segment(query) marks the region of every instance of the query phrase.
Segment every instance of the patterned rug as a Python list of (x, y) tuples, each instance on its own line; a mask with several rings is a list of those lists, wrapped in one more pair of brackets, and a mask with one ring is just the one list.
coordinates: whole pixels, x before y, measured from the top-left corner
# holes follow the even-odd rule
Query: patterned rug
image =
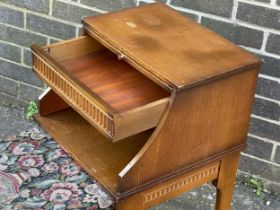
[(57, 143), (42, 131), (35, 128), (25, 132), (21, 133), (18, 137), (12, 136), (4, 139), (0, 139), (0, 209), (10, 210), (19, 209), (32, 209), (39, 210), (43, 209), (50, 210), (77, 209), (91, 210), (104, 209), (113, 209), (113, 201), (105, 191), (77, 165)]

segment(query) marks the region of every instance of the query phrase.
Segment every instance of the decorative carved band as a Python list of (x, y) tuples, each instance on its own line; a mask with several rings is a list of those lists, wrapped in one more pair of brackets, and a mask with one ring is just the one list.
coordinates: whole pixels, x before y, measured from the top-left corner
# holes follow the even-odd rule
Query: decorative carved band
[(201, 171), (195, 174), (193, 174), (187, 177), (185, 177), (175, 182), (161, 188), (149, 193), (144, 196), (144, 203), (147, 203), (153, 200), (161, 197), (167, 194), (176, 190), (178, 190), (181, 188), (183, 188), (190, 184), (194, 182), (196, 182), (209, 176), (214, 174), (218, 174), (219, 168), (219, 164), (216, 165)]
[(59, 93), (75, 107), (81, 111), (84, 115), (88, 117), (88, 119), (107, 133), (111, 136), (113, 135), (113, 124), (112, 119), (103, 112), (91, 101), (86, 98), (81, 91), (74, 86), (56, 71), (42, 59), (37, 55), (33, 51), (33, 68), (42, 78), (47, 83), (51, 86), (55, 88)]

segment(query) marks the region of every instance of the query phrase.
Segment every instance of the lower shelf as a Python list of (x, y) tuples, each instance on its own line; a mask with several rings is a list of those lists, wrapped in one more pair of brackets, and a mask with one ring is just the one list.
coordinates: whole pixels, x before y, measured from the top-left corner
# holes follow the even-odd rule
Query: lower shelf
[(151, 135), (154, 130), (149, 130), (115, 143), (109, 141), (77, 113), (72, 109), (69, 109), (54, 113), (44, 116), (36, 115), (35, 118), (38, 122), (74, 159), (93, 177), (99, 182), (113, 195), (117, 192), (118, 186), (118, 174), (123, 169), (142, 147)]

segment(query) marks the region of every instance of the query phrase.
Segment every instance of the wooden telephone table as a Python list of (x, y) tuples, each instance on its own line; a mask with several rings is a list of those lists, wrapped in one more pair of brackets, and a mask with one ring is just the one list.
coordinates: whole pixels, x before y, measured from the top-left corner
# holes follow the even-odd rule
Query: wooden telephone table
[(40, 114), (35, 117), (49, 133), (79, 164), (107, 190), (115, 200), (116, 210), (140, 210), (148, 208), (212, 180), (217, 188), (217, 201), (216, 210), (229, 210), (240, 153), (245, 147), (250, 114), (257, 77), (261, 61), (249, 53), (213, 32), (178, 13), (164, 4), (156, 3), (97, 16), (82, 18), (84, 33), (81, 37), (42, 47), (32, 45), (33, 57), (33, 70), (52, 88), (42, 95), (39, 100)]

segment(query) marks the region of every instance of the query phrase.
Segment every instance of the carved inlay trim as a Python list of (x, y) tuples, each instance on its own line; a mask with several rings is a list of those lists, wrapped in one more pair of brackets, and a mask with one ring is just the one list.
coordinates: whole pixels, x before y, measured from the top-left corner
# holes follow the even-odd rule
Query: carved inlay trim
[(147, 203), (153, 200), (161, 197), (167, 194), (176, 190), (178, 190), (185, 187), (190, 184), (198, 181), (214, 174), (218, 174), (219, 168), (219, 164), (218, 164), (211, 167), (198, 172), (198, 173), (183, 178), (175, 182), (163, 187), (153, 191), (145, 195), (144, 196), (144, 203)]
[(68, 100), (71, 105), (78, 108), (88, 119), (107, 133), (112, 136), (114, 129), (112, 119), (90, 100), (88, 100), (86, 96), (77, 88), (62, 76), (53, 68), (39, 56), (33, 52), (33, 68), (44, 80), (48, 85), (52, 86), (67, 100)]

